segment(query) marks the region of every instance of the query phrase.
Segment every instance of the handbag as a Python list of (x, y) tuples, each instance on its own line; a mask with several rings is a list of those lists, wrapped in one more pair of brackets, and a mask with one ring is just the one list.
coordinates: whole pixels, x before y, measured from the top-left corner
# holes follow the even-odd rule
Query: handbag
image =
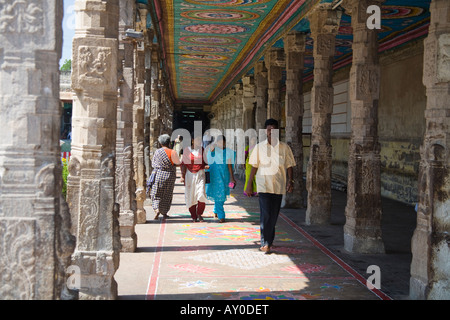
[(155, 181), (156, 174), (156, 170), (153, 170), (148, 180), (147, 181), (147, 193), (148, 195)]
[(209, 171), (205, 171), (205, 183), (208, 184), (210, 183), (210, 173)]

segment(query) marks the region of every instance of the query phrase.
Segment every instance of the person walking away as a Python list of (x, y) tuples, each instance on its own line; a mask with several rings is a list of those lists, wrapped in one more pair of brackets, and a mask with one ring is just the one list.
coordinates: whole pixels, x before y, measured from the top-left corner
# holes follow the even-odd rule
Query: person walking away
[(214, 212), (221, 223), (225, 222), (225, 217), (224, 204), (230, 194), (230, 185), (234, 188), (236, 181), (233, 173), (235, 160), (235, 153), (232, 149), (226, 148), (226, 140), (224, 135), (218, 136), (215, 144), (211, 144), (207, 154), (207, 162), (209, 166), (210, 178), (210, 182), (206, 186), (206, 194), (208, 199), (214, 201)]
[[(246, 190), (247, 196), (251, 196), (253, 179), (256, 179), (257, 188), (259, 197), (260, 213), (260, 222), (261, 244), (260, 250), (269, 254), (275, 237), (275, 228), (278, 217), (283, 195), (287, 192), (291, 193), (293, 190), (293, 167), (296, 165), (291, 148), (285, 143), (279, 140), (276, 134), (273, 136), (273, 131), (279, 129), (278, 121), (269, 118), (265, 123), (267, 139), (257, 144), (250, 157), (249, 163), (252, 167)], [(288, 181), (286, 185), (286, 172), (287, 170)]]
[(172, 203), (173, 193), (176, 177), (176, 166), (181, 164), (181, 162), (176, 152), (169, 148), (171, 141), (169, 134), (163, 134), (157, 139), (161, 147), (155, 151), (152, 161), (153, 170), (147, 185), (150, 189), (150, 196), (152, 204), (152, 207), (155, 213), (154, 219), (157, 220), (161, 213), (165, 219), (169, 216), (167, 214), (169, 211)]
[(202, 215), (205, 209), (206, 199), (207, 201), (205, 190), (205, 169), (207, 165), (203, 158), (202, 137), (200, 134), (199, 136), (193, 137), (191, 141), (191, 146), (184, 149), (183, 151), (181, 167), (181, 181), (185, 186), (185, 201), (191, 215), (193, 222), (203, 221)]
[(178, 135), (174, 142), (174, 149), (177, 154), (180, 159), (181, 157), (182, 152), (182, 148), (183, 136), (179, 135)]

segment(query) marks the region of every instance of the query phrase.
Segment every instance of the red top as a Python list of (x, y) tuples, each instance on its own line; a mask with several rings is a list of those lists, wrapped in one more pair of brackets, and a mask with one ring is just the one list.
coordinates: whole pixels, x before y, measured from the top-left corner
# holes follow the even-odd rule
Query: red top
[(164, 148), (164, 150), (166, 153), (168, 157), (172, 164), (172, 165), (174, 164), (172, 158), (172, 149)]
[(203, 148), (200, 149), (197, 156), (196, 156), (191, 152), (190, 152), (189, 148), (185, 148), (183, 151), (182, 161), (181, 165), (186, 167), (190, 172), (195, 173), (205, 168), (206, 164), (203, 158)]

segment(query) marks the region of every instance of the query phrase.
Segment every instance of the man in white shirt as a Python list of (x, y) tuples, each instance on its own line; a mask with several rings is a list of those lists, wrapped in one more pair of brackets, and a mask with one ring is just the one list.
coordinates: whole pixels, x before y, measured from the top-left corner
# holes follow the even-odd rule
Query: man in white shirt
[[(278, 130), (278, 121), (269, 118), (265, 123), (267, 139), (256, 145), (251, 155), (248, 163), (252, 166), (252, 168), (247, 186), (246, 195), (251, 196), (253, 179), (255, 179), (259, 198), (261, 217), (260, 215), (261, 246), (260, 250), (268, 254), (275, 237), (275, 227), (281, 205), (283, 194), (287, 192), (291, 193), (294, 187), (293, 172), (293, 168), (296, 164), (294, 158), (291, 148), (285, 143), (279, 140), (277, 134), (272, 134), (274, 130)], [(286, 172), (287, 171), (288, 182), (286, 185)]]

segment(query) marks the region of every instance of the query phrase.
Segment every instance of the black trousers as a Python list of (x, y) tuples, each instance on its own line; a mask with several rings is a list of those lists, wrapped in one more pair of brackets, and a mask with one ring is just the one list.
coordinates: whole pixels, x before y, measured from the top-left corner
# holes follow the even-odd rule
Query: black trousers
[(261, 246), (272, 246), (275, 236), (275, 228), (279, 213), (281, 205), (282, 199), (282, 195), (277, 194), (265, 193), (258, 193), (259, 198), (260, 210), (260, 224), (261, 242)]

